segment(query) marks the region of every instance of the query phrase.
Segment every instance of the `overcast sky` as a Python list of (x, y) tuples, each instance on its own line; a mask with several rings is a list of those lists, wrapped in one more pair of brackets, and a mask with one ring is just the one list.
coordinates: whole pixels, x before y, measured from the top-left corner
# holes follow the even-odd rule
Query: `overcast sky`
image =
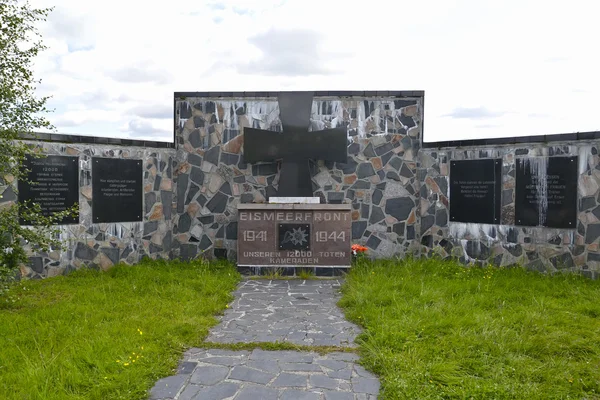
[(172, 100), (174, 91), (372, 90), (425, 90), (425, 141), (432, 141), (590, 131), (600, 130), (600, 58), (597, 21), (600, 6), (593, 1), (471, 0), (350, 1), (346, 0), (229, 0), (213, 1), (191, 0), (150, 1), (132, 0), (30, 0), (33, 6), (56, 6), (45, 24), (39, 26), (48, 48), (36, 61), (35, 75), (43, 80), (38, 89), (41, 95), (53, 95), (48, 105), (56, 110), (49, 117), (60, 133), (170, 141), (172, 137)]

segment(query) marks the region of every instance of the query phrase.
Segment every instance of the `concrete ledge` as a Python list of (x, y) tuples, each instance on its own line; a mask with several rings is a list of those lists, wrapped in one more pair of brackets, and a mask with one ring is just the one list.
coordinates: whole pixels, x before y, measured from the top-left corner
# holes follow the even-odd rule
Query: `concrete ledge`
[[(313, 91), (315, 97), (397, 97), (401, 98), (412, 97), (424, 97), (424, 90), (405, 90), (401, 91)], [(195, 92), (174, 92), (174, 96), (176, 100), (184, 100), (189, 97), (196, 98), (236, 98), (277, 97), (279, 93), (285, 93), (291, 91), (276, 91), (270, 92), (266, 91), (246, 92)], [(303, 91), (307, 93), (312, 91)]]
[(38, 141), (45, 142), (54, 142), (80, 144), (86, 144), (109, 145), (135, 147), (162, 148), (175, 148), (175, 142), (164, 142), (140, 140), (89, 136), (65, 134), (35, 133), (24, 133), (19, 135), (20, 140)]
[(268, 201), (269, 204), (320, 204), (320, 197), (270, 197)]
[(427, 142), (423, 141), (422, 144), (423, 149), (459, 148), (468, 147), (510, 145), (523, 145), (541, 143), (564, 142), (571, 142), (590, 140), (596, 140), (600, 139), (600, 131), (593, 131), (591, 132), (581, 132), (560, 134), (527, 136), (502, 138), (477, 139), (459, 140), (447, 141)]
[(238, 210), (318, 210), (322, 209), (333, 210), (341, 210), (345, 211), (352, 210), (352, 204), (298, 204), (276, 203), (244, 203), (237, 206)]

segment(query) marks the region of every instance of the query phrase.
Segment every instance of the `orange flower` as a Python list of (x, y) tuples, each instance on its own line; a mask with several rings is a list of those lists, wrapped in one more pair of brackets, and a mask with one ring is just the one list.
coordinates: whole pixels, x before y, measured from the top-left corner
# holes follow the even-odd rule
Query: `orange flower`
[(366, 252), (367, 250), (367, 248), (358, 244), (354, 244), (351, 246), (351, 250), (353, 250), (355, 252)]

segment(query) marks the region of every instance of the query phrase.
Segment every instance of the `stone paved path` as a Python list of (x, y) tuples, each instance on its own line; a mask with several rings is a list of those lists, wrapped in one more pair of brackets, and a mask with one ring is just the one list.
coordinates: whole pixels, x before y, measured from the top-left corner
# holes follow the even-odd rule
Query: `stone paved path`
[[(379, 390), (379, 382), (376, 377), (354, 362), (359, 358), (354, 353), (334, 352), (322, 355), (312, 352), (280, 351), (237, 351), (193, 348), (187, 351), (175, 375), (159, 380), (149, 394), (152, 400), (216, 400), (220, 399), (283, 400), (376, 400)], [(345, 320), (341, 311), (335, 304), (339, 298), (338, 291), (341, 285), (340, 280), (259, 280), (245, 280), (234, 293), (235, 299), (221, 319), (221, 323), (212, 329), (206, 341), (224, 343), (284, 341), (304, 345), (333, 345), (341, 347), (352, 347), (359, 328)]]
[(354, 346), (353, 342), (359, 330), (357, 326), (346, 321), (341, 311), (336, 305), (338, 299), (337, 292), (341, 285), (340, 280), (295, 280), (261, 281), (249, 280), (242, 283), (234, 293), (236, 299), (226, 311), (219, 326), (212, 330), (206, 341), (225, 343), (250, 342), (268, 342), (283, 341), (301, 345), (346, 346)]

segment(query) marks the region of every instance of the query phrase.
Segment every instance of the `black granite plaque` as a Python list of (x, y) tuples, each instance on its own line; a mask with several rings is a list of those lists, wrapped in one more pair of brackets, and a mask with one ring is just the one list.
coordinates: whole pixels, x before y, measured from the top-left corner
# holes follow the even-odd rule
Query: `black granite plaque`
[(129, 222), (142, 221), (143, 217), (142, 182), (142, 160), (135, 160), (104, 158), (92, 158), (92, 218), (94, 223), (121, 222)]
[(458, 222), (500, 224), (501, 207), (502, 163), (501, 159), (480, 159), (478, 160), (469, 160), (451, 161), (450, 168), (450, 222)]
[[(20, 202), (28, 201), (39, 204), (43, 215), (48, 217), (54, 213), (63, 211), (74, 206), (79, 201), (79, 172), (78, 157), (52, 155), (40, 158), (26, 155), (23, 166), (27, 169), (26, 180), (18, 181), (19, 198)], [(75, 216), (69, 216), (62, 219), (58, 224), (79, 224), (79, 214)], [(32, 223), (19, 218), (19, 224), (28, 225)]]
[(310, 250), (310, 224), (278, 224), (278, 245), (280, 250)]
[(566, 229), (574, 229), (576, 225), (577, 203), (578, 157), (544, 157), (518, 158), (516, 164), (515, 221), (515, 225), (532, 226), (541, 226)]

